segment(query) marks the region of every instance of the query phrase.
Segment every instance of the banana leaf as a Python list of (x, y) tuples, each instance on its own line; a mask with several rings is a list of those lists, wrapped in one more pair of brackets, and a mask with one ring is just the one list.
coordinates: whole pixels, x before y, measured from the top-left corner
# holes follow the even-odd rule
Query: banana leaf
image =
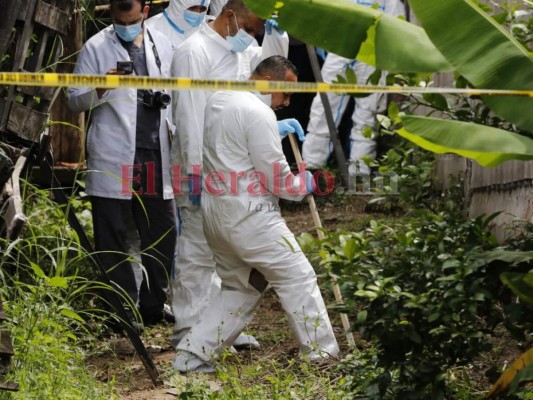
[[(456, 70), (477, 88), (492, 89), (533, 90), (533, 59), (526, 49), (518, 42), (493, 19), (470, 0), (410, 0), (409, 3), (430, 39)], [(533, 133), (533, 98), (514, 96), (484, 96), (483, 101), (499, 116), (525, 130)]]
[(382, 70), (393, 72), (444, 72), (453, 70), (450, 64), (434, 46), (423, 29), (400, 19), (385, 14), (370, 7), (358, 5), (347, 0), (245, 0), (246, 5), (255, 13), (263, 18), (270, 18), (272, 14), (278, 13), (278, 25), (295, 37), (305, 42), (350, 59), (355, 59), (363, 43), (365, 43), (365, 55), (360, 60), (371, 64)]
[(525, 273), (517, 273), (508, 272), (501, 274), (500, 278), (504, 284), (510, 288), (519, 298), (523, 302), (532, 306), (533, 306), (533, 272)]
[(396, 131), (399, 135), (425, 149), (439, 154), (452, 153), (475, 160), (480, 165), (486, 167), (496, 166), (507, 160), (533, 160), (533, 139), (508, 131), (472, 123), (409, 115), (400, 117), (403, 127)]
[(533, 349), (529, 349), (526, 353), (522, 354), (501, 376), (491, 389), (486, 398), (491, 399), (506, 394), (514, 394), (517, 385), (522, 381), (526, 382), (533, 380)]

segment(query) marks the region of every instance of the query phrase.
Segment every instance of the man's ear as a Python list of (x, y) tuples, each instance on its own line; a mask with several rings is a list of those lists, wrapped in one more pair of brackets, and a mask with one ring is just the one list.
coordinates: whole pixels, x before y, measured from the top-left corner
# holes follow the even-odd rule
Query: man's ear
[(149, 12), (149, 6), (147, 5), (146, 4), (143, 10), (143, 18), (146, 19), (148, 18)]

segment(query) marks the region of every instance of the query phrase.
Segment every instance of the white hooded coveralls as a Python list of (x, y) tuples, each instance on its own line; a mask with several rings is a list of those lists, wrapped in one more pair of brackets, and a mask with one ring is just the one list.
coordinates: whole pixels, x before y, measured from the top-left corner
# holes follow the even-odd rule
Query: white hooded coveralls
[[(275, 113), (252, 93), (221, 91), (213, 95), (208, 101), (204, 142), (204, 174), (206, 187), (202, 200), (204, 215), (204, 230), (216, 262), (216, 270), (222, 281), (222, 289), (214, 296), (198, 322), (180, 342), (176, 349), (193, 353), (205, 362), (209, 362), (222, 346), (230, 345), (252, 317), (252, 313), (262, 296), (267, 285), (259, 288), (249, 282), (253, 269), (260, 272), (277, 293), (299, 345), (301, 355), (314, 358), (337, 354), (339, 350), (324, 302), (319, 289), (315, 273), (279, 212), (278, 199), (302, 200), (306, 194), (305, 181), (292, 173), (283, 153)], [(174, 365), (181, 370), (186, 370), (186, 365)]]
[(219, 15), (221, 13), (222, 9), (226, 4), (229, 1), (227, 0), (213, 0), (211, 1), (210, 12), (209, 10), (210, 15), (215, 16), (215, 17)]
[[(369, 174), (371, 170), (361, 158), (368, 155), (374, 158), (376, 154), (376, 144), (374, 138), (365, 137), (363, 133), (366, 126), (374, 129), (377, 114), (384, 111), (386, 104), (385, 94), (375, 93), (366, 97), (355, 99), (355, 107), (352, 117), (353, 125), (350, 136), (350, 146), (349, 169), (350, 176)], [(310, 113), (310, 120), (307, 128), (308, 132), (302, 150), (303, 158), (309, 168), (317, 169), (325, 167), (333, 149), (323, 104), (318, 93), (313, 100)], [(369, 77), (375, 71), (374, 67), (356, 60), (351, 60), (329, 52), (321, 71), (324, 82), (330, 83), (337, 79), (337, 75), (345, 76), (346, 68), (352, 68), (357, 76), (357, 84), (366, 85)], [(379, 11), (395, 16), (405, 15), (404, 4), (399, 0), (353, 0), (358, 4), (366, 6), (377, 4)], [(327, 93), (336, 127), (338, 127), (350, 98), (348, 95), (340, 95), (333, 93)]]
[[(192, 166), (202, 166), (202, 156), (205, 109), (209, 97), (214, 92), (194, 90), (174, 92), (173, 115), (176, 122), (176, 136), (173, 143), (171, 160), (174, 165), (174, 180), (181, 175), (181, 194), (176, 197), (178, 207), (178, 246), (174, 272), (171, 279), (173, 309), (176, 321), (172, 338), (175, 344), (198, 319), (209, 300), (211, 295), (220, 290), (220, 281), (216, 275), (213, 255), (203, 234), (201, 209), (189, 201), (188, 196), (189, 190), (187, 174), (198, 173)], [(250, 45), (243, 53), (237, 54), (231, 51), (231, 45), (207, 24), (203, 23), (199, 29), (182, 43), (175, 52), (171, 75), (199, 79), (242, 80), (248, 79), (255, 68), (262, 60), (273, 55), (288, 55), (288, 37), (286, 33), (280, 35), (274, 28), (271, 35), (265, 35), (262, 47)], [(181, 170), (177, 171), (176, 166), (180, 166)]]
[(184, 18), (184, 11), (191, 7), (198, 6), (203, 6), (208, 8), (210, 4), (210, 0), (171, 0), (169, 6), (162, 12), (148, 19), (146, 22), (148, 28), (157, 30), (164, 34), (170, 41), (173, 49), (175, 49), (189, 36), (199, 27), (194, 27), (188, 24)]

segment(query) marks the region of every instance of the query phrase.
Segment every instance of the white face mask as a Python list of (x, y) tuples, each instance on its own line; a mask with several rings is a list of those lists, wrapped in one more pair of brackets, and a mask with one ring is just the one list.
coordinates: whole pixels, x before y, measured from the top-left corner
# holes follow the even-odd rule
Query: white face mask
[(271, 108), (272, 106), (272, 94), (267, 94), (255, 93), (256, 96), (266, 105)]
[(233, 16), (238, 30), (235, 36), (230, 36), (229, 32), (229, 25), (227, 26), (228, 34), (225, 39), (232, 45), (231, 52), (238, 53), (242, 52), (248, 48), (252, 42), (253, 42), (254, 38), (241, 28), (239, 27), (235, 13), (234, 12)]

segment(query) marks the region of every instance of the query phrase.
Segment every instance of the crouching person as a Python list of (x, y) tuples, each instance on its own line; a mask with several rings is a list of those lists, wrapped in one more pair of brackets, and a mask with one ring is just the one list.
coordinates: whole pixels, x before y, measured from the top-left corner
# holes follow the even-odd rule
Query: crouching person
[[(210, 303), (198, 322), (179, 343), (173, 367), (182, 372), (208, 372), (213, 370), (213, 360), (223, 347), (232, 343), (251, 318), (268, 285), (272, 286), (279, 298), (300, 348), (300, 356), (312, 360), (324, 358), (337, 354), (339, 350), (324, 302), (318, 287), (316, 275), (279, 212), (278, 199), (301, 200), (315, 188), (309, 171), (298, 175), (292, 173), (282, 151), (280, 132), (273, 110), (289, 105), (290, 93), (257, 93), (222, 91), (213, 95), (207, 104), (204, 134), (204, 157), (205, 199), (202, 204), (204, 232), (214, 255), (217, 271), (222, 281), (222, 290)], [(297, 81), (297, 71), (294, 65), (284, 57), (274, 56), (260, 62), (250, 80), (262, 80)]]

